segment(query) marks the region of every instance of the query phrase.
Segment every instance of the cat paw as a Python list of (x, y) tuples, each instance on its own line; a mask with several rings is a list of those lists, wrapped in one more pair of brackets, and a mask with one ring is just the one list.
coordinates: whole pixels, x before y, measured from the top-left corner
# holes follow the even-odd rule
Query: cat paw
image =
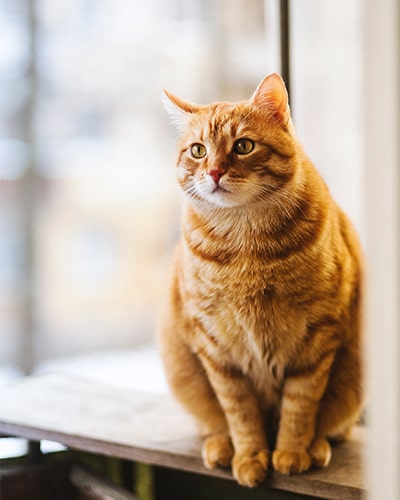
[(330, 462), (331, 457), (332, 453), (330, 443), (325, 439), (315, 439), (311, 445), (308, 451), (310, 455), (312, 460), (312, 464), (316, 467), (322, 468), (327, 466)]
[(269, 451), (264, 449), (249, 455), (235, 455), (233, 459), (232, 469), (234, 478), (243, 486), (254, 487), (261, 483), (266, 476), (269, 462)]
[(311, 458), (309, 454), (304, 450), (275, 450), (273, 454), (272, 461), (274, 469), (284, 474), (295, 474), (303, 472), (309, 469), (311, 465)]
[(203, 462), (206, 468), (213, 469), (219, 466), (224, 467), (230, 466), (234, 452), (231, 440), (227, 435), (218, 434), (206, 438), (203, 444), (202, 453)]

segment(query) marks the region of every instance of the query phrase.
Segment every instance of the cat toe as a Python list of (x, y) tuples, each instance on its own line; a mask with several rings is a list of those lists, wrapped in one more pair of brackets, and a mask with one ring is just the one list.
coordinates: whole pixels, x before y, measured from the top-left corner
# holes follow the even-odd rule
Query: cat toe
[(219, 466), (224, 467), (230, 466), (233, 455), (233, 447), (229, 436), (223, 435), (214, 435), (206, 438), (203, 444), (202, 452), (202, 456), (205, 467), (209, 469), (213, 469)]
[(309, 454), (304, 450), (276, 450), (273, 454), (272, 461), (274, 469), (282, 473), (287, 475), (291, 474), (295, 474), (303, 472), (309, 469), (311, 465), (311, 458)]
[(331, 447), (328, 441), (324, 439), (315, 439), (311, 445), (308, 451), (311, 457), (313, 466), (321, 468), (326, 467), (330, 462), (331, 456), (332, 454)]
[(233, 460), (233, 474), (238, 483), (243, 486), (254, 487), (261, 483), (266, 476), (268, 467), (269, 457), (269, 452), (266, 450), (261, 450), (253, 455), (243, 455), (235, 456)]

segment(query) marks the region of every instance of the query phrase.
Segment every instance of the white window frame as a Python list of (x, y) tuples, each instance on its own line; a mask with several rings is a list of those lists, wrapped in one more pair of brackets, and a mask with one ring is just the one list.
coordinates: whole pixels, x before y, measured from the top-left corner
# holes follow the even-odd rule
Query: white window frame
[(365, 203), (368, 267), (368, 300), (366, 309), (369, 404), (370, 430), (366, 465), (370, 494), (369, 498), (375, 500), (398, 500), (400, 496), (400, 317), (400, 164), (400, 12), (398, 0), (366, 0), (364, 4), (364, 72), (365, 169), (366, 175)]

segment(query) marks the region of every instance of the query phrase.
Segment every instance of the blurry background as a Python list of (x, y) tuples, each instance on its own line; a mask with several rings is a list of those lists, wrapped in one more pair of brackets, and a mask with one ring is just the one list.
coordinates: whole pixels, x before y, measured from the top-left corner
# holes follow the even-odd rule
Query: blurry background
[[(217, 100), (237, 100), (249, 97), (265, 74), (279, 70), (277, 1), (270, 0), (117, 0), (0, 0), (0, 275), (0, 371), (32, 372), (48, 361), (82, 353), (111, 350), (131, 350), (152, 342), (164, 277), (173, 245), (179, 234), (180, 193), (175, 185), (175, 135), (160, 101), (163, 86), (185, 98), (201, 103)], [(361, 0), (325, 1), (292, 2), (291, 22), (292, 82), (292, 108), (297, 132), (312, 160), (322, 173), (337, 198), (363, 235), (362, 207), (361, 80)]]

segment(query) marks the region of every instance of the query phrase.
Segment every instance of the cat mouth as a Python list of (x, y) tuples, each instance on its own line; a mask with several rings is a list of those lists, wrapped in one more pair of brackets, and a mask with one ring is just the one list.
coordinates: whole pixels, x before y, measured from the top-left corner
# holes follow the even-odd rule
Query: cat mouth
[(214, 186), (216, 187), (212, 190), (212, 193), (230, 193), (232, 192), (227, 189), (218, 184), (218, 185)]

